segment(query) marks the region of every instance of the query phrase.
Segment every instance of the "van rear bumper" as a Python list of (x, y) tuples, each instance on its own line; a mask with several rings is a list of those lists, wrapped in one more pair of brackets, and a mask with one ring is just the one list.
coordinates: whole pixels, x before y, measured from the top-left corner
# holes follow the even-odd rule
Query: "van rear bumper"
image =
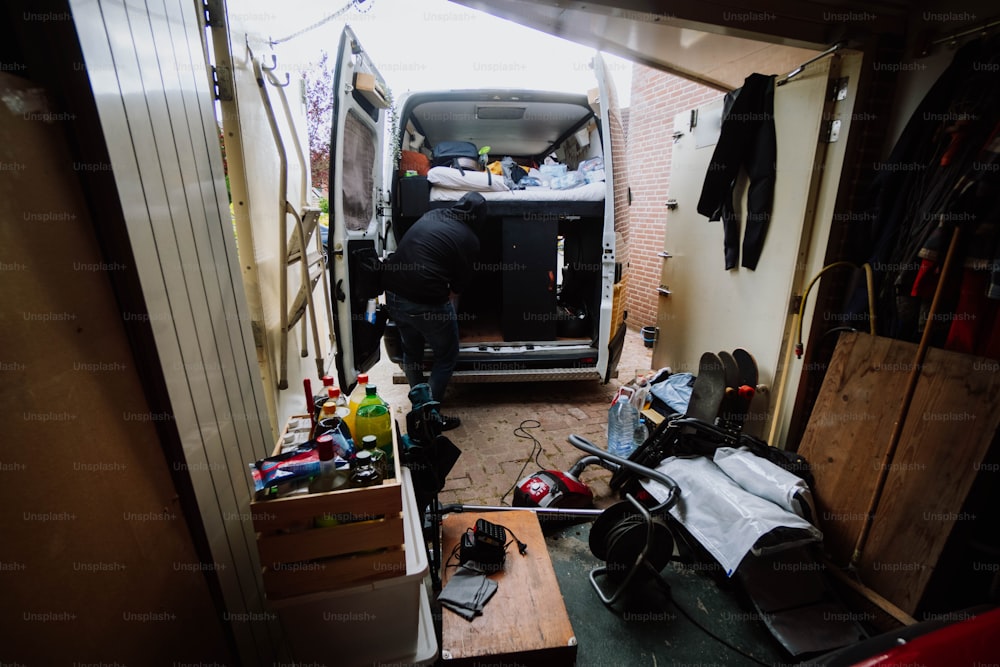
[[(450, 381), (472, 383), (584, 380), (604, 380), (597, 368), (598, 350), (586, 339), (534, 342), (497, 342), (485, 344), (462, 343), (457, 365)], [(398, 365), (402, 364), (402, 348), (395, 328), (389, 326), (383, 339), (389, 359)], [(423, 365), (426, 373), (431, 369), (432, 353), (427, 348)], [(393, 375), (393, 384), (406, 384), (405, 376), (401, 370)], [(616, 371), (611, 377), (617, 377)]]
[[(602, 379), (600, 373), (594, 368), (572, 368), (554, 369), (494, 370), (477, 370), (455, 371), (451, 379), (451, 383), (488, 383), (511, 382), (553, 381), (592, 381)], [(393, 384), (406, 384), (407, 380), (402, 371), (393, 375)], [(617, 378), (617, 373), (612, 375)]]

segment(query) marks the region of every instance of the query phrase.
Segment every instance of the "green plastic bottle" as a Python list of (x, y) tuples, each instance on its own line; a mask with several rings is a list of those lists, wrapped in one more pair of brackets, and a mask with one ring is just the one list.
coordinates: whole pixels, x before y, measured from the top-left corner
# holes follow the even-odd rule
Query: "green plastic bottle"
[(377, 386), (369, 384), (366, 388), (366, 395), (357, 408), (355, 423), (356, 433), (355, 442), (364, 441), (365, 436), (371, 435), (375, 436), (377, 448), (385, 453), (386, 467), (390, 477), (393, 470), (392, 419), (388, 404), (377, 395)]

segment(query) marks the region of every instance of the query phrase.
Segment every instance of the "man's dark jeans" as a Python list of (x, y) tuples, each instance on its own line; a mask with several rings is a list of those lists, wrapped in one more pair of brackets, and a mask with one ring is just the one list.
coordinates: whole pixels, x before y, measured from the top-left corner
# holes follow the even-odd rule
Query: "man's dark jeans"
[(459, 335), (456, 315), (451, 301), (438, 305), (417, 303), (391, 292), (386, 291), (386, 299), (390, 316), (396, 324), (401, 340), (404, 354), (403, 369), (411, 388), (425, 381), (422, 368), (425, 344), (429, 345), (433, 353), (433, 361), (429, 383), (433, 399), (441, 402), (451, 376), (456, 366), (459, 353)]

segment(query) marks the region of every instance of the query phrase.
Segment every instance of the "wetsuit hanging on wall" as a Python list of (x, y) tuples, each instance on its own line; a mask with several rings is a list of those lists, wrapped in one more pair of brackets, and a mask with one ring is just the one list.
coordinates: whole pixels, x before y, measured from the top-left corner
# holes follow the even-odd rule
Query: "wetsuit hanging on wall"
[(725, 266), (727, 270), (736, 268), (740, 258), (740, 221), (736, 216), (733, 200), (735, 183), (741, 167), (745, 169), (750, 181), (748, 193), (747, 214), (743, 239), (742, 267), (754, 270), (758, 264), (771, 215), (776, 175), (776, 137), (774, 121), (774, 93), (775, 77), (755, 73), (746, 78), (742, 87), (726, 95), (721, 131), (704, 183), (697, 210), (711, 221), (722, 220), (724, 228)]

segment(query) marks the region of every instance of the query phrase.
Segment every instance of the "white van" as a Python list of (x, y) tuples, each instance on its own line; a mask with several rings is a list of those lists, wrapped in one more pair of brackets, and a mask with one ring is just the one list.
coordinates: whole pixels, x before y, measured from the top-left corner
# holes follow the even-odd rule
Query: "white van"
[[(400, 159), (426, 156), (441, 141), (466, 141), (489, 150), (489, 162), (509, 156), (522, 163), (541, 163), (551, 154), (571, 172), (589, 158), (588, 167), (603, 162), (604, 176), (591, 171), (591, 183), (568, 189), (537, 187), (506, 191), (502, 175), (490, 176), (487, 222), (475, 228), (482, 244), (473, 282), (459, 302), (460, 357), (452, 381), (556, 380), (589, 379), (606, 382), (615, 375), (625, 332), (621, 310), (621, 248), (616, 247), (615, 191), (626, 189), (615, 177), (613, 167), (611, 122), (603, 63), (595, 56), (596, 94), (501, 90), (461, 90), (413, 93), (395, 101), (395, 119), (387, 86), (349, 27), (341, 35), (334, 81), (334, 112), (331, 147), (329, 252), (335, 308), (336, 364), (341, 386), (348, 387), (379, 360), (382, 337), (391, 360), (403, 362), (398, 336), (383, 304), (378, 304), (374, 324), (366, 314), (374, 294), (359, 256), (372, 250), (385, 258), (420, 215), (431, 209), (450, 206), (465, 193), (464, 176), (484, 178), (485, 172), (451, 170), (442, 178), (438, 169), (426, 176), (401, 174)], [(626, 225), (627, 197), (619, 195), (618, 230)], [(401, 371), (394, 381), (405, 382)]]

